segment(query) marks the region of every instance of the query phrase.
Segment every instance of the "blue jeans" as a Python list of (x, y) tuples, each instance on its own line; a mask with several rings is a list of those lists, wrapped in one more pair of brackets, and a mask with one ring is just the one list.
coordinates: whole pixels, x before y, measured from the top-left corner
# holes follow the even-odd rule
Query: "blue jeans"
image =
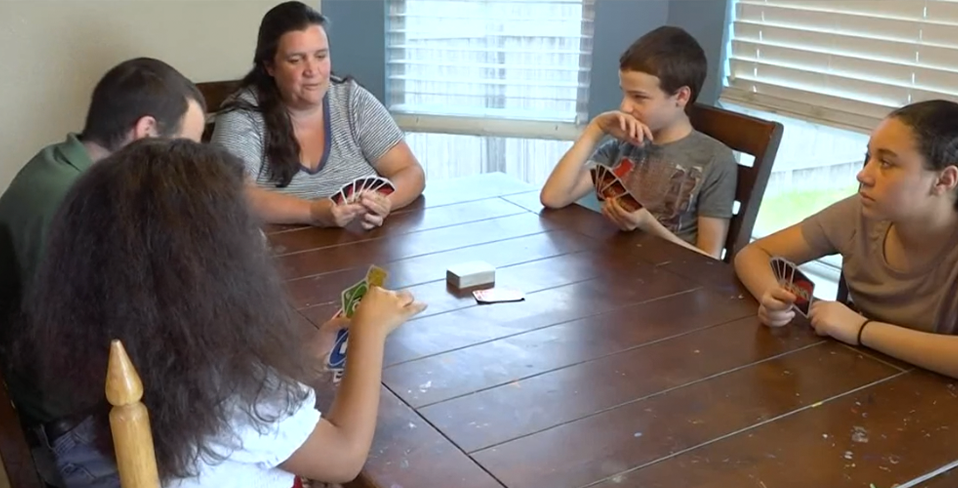
[(35, 427), (36, 432), (44, 445), (33, 449), (32, 453), (39, 473), (46, 483), (61, 488), (120, 488), (119, 477), (114, 460), (98, 451), (94, 445), (95, 430), (93, 417), (85, 420), (50, 444), (42, 430)]

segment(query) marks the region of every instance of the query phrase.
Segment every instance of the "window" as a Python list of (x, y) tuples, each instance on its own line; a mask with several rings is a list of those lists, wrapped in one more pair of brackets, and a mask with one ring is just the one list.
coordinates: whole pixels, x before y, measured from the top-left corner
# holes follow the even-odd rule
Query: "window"
[(953, 0), (735, 0), (727, 86), (722, 95), (723, 99), (843, 126), (868, 131), (892, 109), (917, 101), (933, 98), (945, 98), (958, 101), (958, 3)]
[(534, 184), (540, 184), (586, 123), (591, 64), (594, 0), (389, 0), (387, 19), (387, 83), (386, 104), (408, 136), (409, 144), (422, 162), (430, 179), (460, 176), (491, 171), (504, 171)]
[[(755, 238), (791, 225), (858, 190), (855, 175), (862, 165), (869, 132), (891, 109), (929, 98), (944, 98), (958, 101), (958, 1), (946, 0), (734, 0), (726, 83), (720, 101), (734, 110), (783, 123), (785, 130), (755, 227)], [(804, 266), (817, 283), (816, 294), (826, 298), (832, 294), (821, 289), (835, 291), (841, 259), (832, 256)]]
[[(785, 129), (754, 228), (753, 237), (757, 239), (802, 221), (806, 217), (823, 209), (839, 200), (855, 194), (858, 189), (856, 176), (863, 163), (868, 137), (864, 132), (848, 130), (722, 101), (722, 107), (741, 113), (782, 123)], [(841, 264), (840, 256), (827, 256), (817, 261), (805, 264), (802, 268), (816, 284), (816, 296), (824, 299), (836, 296)]]

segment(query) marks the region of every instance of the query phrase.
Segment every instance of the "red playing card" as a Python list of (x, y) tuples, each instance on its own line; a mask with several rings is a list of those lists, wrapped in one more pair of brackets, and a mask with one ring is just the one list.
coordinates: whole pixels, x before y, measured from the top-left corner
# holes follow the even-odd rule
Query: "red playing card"
[(618, 202), (626, 211), (631, 213), (639, 210), (643, 207), (640, 202), (633, 197), (630, 193), (626, 192), (625, 194), (619, 197)]
[(354, 183), (350, 183), (343, 187), (341, 191), (343, 193), (346, 202), (351, 202), (354, 194)]
[(602, 190), (602, 196), (607, 199), (614, 199), (628, 193), (624, 185), (619, 179), (616, 178)]
[(807, 318), (812, 301), (814, 300), (813, 295), (815, 285), (801, 270), (794, 268), (791, 282), (787, 284), (786, 288), (797, 297), (794, 305), (803, 316)]
[(602, 165), (598, 165), (597, 168), (598, 171), (599, 185), (597, 189), (599, 193), (604, 195), (604, 190), (610, 185), (617, 181), (616, 176), (612, 173), (611, 169), (606, 166)]
[(490, 289), (478, 290), (473, 291), (473, 295), (478, 302), (485, 303), (509, 302), (516, 301), (520, 301), (524, 300), (524, 295), (522, 291), (514, 289), (504, 288), (494, 288)]
[(612, 170), (616, 177), (623, 180), (625, 179), (626, 175), (634, 169), (635, 163), (631, 160), (627, 158), (623, 158)]

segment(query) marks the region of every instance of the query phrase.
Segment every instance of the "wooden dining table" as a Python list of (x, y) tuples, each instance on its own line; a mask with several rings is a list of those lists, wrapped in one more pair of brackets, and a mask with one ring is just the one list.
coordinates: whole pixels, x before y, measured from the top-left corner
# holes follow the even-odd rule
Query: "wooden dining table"
[[(771, 329), (758, 323), (756, 302), (734, 276), (733, 267), (640, 232), (621, 232), (597, 213), (577, 205), (559, 210), (543, 210), (535, 188), (498, 172), (464, 179), (429, 182), (422, 198), (392, 214), (375, 230), (269, 226), (267, 236), (301, 320), (318, 327), (339, 309), (341, 291), (362, 278), (371, 264), (389, 270), (388, 289), (406, 289), (429, 305), (426, 311), (393, 332), (387, 340), (377, 429), (367, 464), (353, 485), (387, 488), (582, 488), (586, 487), (867, 488), (958, 486), (953, 466), (958, 458), (958, 390), (956, 382), (866, 349), (855, 348), (818, 335), (803, 321)], [(520, 302), (479, 304), (470, 292), (449, 287), (445, 271), (454, 264), (482, 260), (496, 267), (495, 286), (521, 290), (526, 298)], [(330, 380), (317, 387), (320, 408), (329, 407), (337, 387)]]

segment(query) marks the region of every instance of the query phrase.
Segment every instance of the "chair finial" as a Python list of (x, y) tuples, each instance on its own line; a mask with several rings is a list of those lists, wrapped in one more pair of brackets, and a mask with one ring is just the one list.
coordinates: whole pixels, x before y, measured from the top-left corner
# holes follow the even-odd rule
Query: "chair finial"
[(106, 396), (112, 407), (110, 414), (110, 423), (121, 484), (122, 488), (160, 488), (148, 411), (141, 401), (143, 394), (143, 386), (140, 378), (122, 344), (118, 339), (111, 342), (106, 385)]

